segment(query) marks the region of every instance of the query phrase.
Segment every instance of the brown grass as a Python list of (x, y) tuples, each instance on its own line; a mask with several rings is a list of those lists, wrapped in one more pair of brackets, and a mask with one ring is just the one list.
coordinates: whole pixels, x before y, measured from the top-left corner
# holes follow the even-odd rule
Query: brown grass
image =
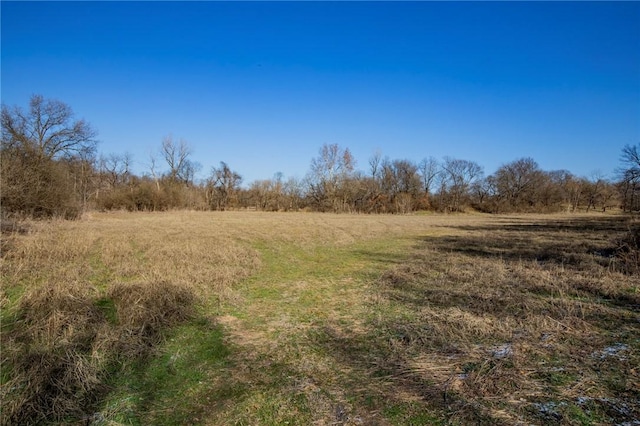
[(622, 216), (381, 216), (240, 212), (201, 213), (175, 212), (160, 214), (98, 213), (75, 222), (60, 221), (27, 223), (2, 235), (2, 423), (15, 424), (89, 419), (106, 393), (105, 375), (127, 364), (153, 357), (168, 330), (201, 314), (218, 317), (234, 361), (230, 367), (209, 372), (208, 393), (191, 398), (208, 402), (210, 393), (242, 388), (232, 402), (224, 399), (200, 409), (204, 424), (277, 423), (285, 419), (322, 424), (484, 423), (499, 424), (598, 424), (630, 422), (640, 419), (638, 316), (640, 289), (637, 266), (637, 228)]
[(134, 362), (149, 355), (162, 336), (163, 330), (192, 317), (196, 306), (213, 295), (223, 297), (230, 284), (254, 271), (258, 261), (255, 252), (209, 230), (209, 234), (184, 233), (184, 224), (179, 218), (164, 216), (165, 221), (142, 216), (129, 221), (115, 215), (99, 221), (30, 223), (31, 232), (5, 234), (2, 257), (2, 291), (4, 304), (2, 342), (3, 381), (2, 386), (2, 420), (4, 424), (25, 424), (83, 417), (105, 389), (103, 385), (104, 373), (115, 365)]
[[(376, 368), (389, 373), (397, 386), (407, 387), (451, 414), (450, 420), (512, 424), (533, 422), (606, 424), (610, 422), (630, 422), (640, 420), (640, 384), (637, 366), (640, 361), (638, 310), (640, 306), (640, 280), (607, 254), (626, 225), (623, 219), (608, 218), (600, 222), (594, 218), (555, 221), (548, 219), (511, 221), (504, 219), (482, 226), (457, 226), (453, 236), (425, 238), (418, 244), (411, 261), (387, 271), (379, 280), (378, 288), (381, 293), (372, 303), (385, 309), (391, 307), (410, 310), (402, 316), (392, 315), (375, 319), (373, 328), (390, 337), (377, 350)], [(348, 342), (338, 342), (340, 348)]]
[(20, 299), (16, 319), (10, 331), (2, 332), (2, 352), (3, 364), (8, 363), (13, 369), (10, 380), (2, 385), (3, 424), (30, 424), (45, 420), (60, 420), (67, 415), (81, 415), (85, 399), (93, 397), (100, 385), (100, 369), (88, 355), (101, 321), (99, 311), (92, 303), (92, 289), (74, 283), (64, 286), (45, 285), (35, 290), (30, 290)]

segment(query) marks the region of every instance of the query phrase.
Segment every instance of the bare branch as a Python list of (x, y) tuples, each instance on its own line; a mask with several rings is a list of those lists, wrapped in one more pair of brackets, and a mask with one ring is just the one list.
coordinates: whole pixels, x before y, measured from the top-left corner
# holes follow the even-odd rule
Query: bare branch
[(56, 100), (46, 100), (40, 95), (33, 95), (30, 101), (29, 111), (26, 116), (21, 109), (16, 107), (11, 110), (3, 105), (2, 110), (2, 141), (3, 147), (9, 147), (18, 148), (42, 158), (53, 159), (63, 157), (67, 158), (94, 152), (97, 144), (95, 137), (97, 133), (88, 123), (83, 120), (73, 121), (73, 111), (68, 105)]

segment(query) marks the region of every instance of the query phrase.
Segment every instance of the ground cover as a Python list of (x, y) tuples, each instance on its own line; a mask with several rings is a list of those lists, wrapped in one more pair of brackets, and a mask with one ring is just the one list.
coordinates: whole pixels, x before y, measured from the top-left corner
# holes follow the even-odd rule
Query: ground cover
[(639, 419), (640, 281), (618, 254), (631, 223), (627, 217), (611, 215), (507, 216), (463, 215), (391, 216), (240, 212), (156, 214), (100, 213), (76, 222), (25, 223), (24, 231), (3, 236), (2, 273), (2, 374), (3, 424), (30, 422), (114, 424), (501, 424), (631, 424)]

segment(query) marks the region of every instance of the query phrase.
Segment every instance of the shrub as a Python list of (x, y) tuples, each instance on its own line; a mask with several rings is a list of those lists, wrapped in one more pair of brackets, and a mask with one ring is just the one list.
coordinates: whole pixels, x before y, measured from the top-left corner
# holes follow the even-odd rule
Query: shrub
[(117, 354), (129, 358), (142, 357), (147, 355), (149, 349), (155, 344), (160, 337), (160, 332), (165, 328), (188, 319), (192, 316), (196, 297), (190, 288), (166, 282), (157, 282), (153, 283), (119, 283), (110, 288), (108, 296), (115, 304), (119, 333)]
[(69, 219), (77, 218), (80, 214), (82, 209), (74, 191), (69, 169), (66, 164), (55, 160), (37, 157), (17, 149), (2, 151), (2, 160), (0, 164), (0, 181), (2, 189), (0, 199), (4, 216), (14, 216), (38, 218), (62, 217)]
[(19, 305), (14, 329), (2, 335), (3, 350), (2, 354), (3, 370), (6, 365), (12, 366), (11, 378), (2, 387), (3, 412), (2, 424), (33, 424), (46, 420), (61, 420), (68, 416), (80, 416), (85, 406), (93, 400), (101, 386), (99, 362), (91, 356), (91, 346), (102, 321), (101, 311), (92, 303), (92, 294), (95, 290), (76, 283), (62, 285), (50, 284), (25, 294)]
[(117, 363), (135, 362), (146, 357), (161, 339), (164, 328), (191, 318), (196, 298), (188, 287), (165, 282), (116, 284), (108, 290), (106, 299), (97, 289), (80, 283), (48, 284), (25, 294), (20, 300), (11, 330), (2, 333), (2, 357), (3, 381), (0, 394), (2, 401), (2, 424), (35, 424), (47, 421), (61, 421), (84, 418), (106, 389), (104, 382), (107, 369)]

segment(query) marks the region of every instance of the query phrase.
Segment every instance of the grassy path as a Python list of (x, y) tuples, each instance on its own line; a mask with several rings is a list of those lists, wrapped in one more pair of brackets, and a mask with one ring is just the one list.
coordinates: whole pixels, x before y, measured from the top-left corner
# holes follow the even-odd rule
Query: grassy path
[(384, 270), (405, 259), (415, 241), (411, 238), (395, 238), (345, 244), (306, 244), (270, 241), (254, 244), (260, 255), (262, 266), (256, 273), (236, 285), (234, 292), (221, 303), (215, 299), (201, 312), (200, 319), (174, 329), (158, 352), (149, 362), (132, 366), (112, 384), (117, 390), (111, 393), (100, 414), (105, 418), (127, 424), (152, 424), (268, 425), (433, 424), (434, 418), (410, 395), (399, 395), (393, 400), (389, 398), (384, 375), (372, 380), (370, 367), (359, 358), (354, 364), (343, 360), (345, 348), (333, 347), (341, 338), (358, 340), (360, 336), (370, 335), (371, 319), (377, 313), (371, 308), (375, 303), (372, 285)]
[(293, 244), (259, 245), (264, 265), (260, 272), (240, 285), (241, 301), (224, 309), (219, 320), (234, 351), (233, 386), (246, 386), (242, 398), (234, 398), (223, 410), (210, 413), (209, 424), (404, 424), (413, 413), (405, 407), (384, 400), (379, 389), (371, 389), (364, 371), (342, 363), (325, 344), (327, 335), (357, 336), (367, 326), (371, 304), (371, 282), (392, 262), (402, 258), (413, 241), (405, 238), (354, 244), (340, 247), (331, 246), (300, 247)]

